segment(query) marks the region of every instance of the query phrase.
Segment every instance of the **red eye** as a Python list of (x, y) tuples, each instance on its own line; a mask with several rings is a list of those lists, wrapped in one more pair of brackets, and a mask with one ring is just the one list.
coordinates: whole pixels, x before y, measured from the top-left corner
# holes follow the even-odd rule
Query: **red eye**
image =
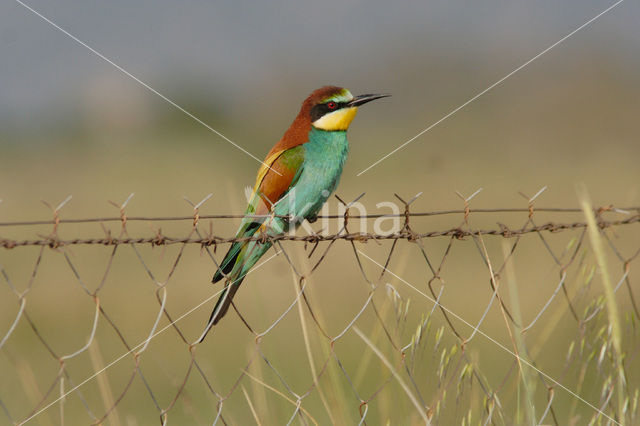
[(332, 110), (336, 109), (337, 105), (335, 102), (331, 101), (327, 103), (327, 107), (331, 110)]

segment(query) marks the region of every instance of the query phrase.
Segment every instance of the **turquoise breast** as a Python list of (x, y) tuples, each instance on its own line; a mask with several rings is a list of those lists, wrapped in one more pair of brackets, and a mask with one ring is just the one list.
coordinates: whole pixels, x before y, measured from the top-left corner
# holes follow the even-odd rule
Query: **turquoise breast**
[(293, 187), (285, 198), (281, 199), (276, 208), (276, 214), (287, 215), (292, 214), (301, 219), (316, 215), (328, 198), (336, 190), (348, 153), (348, 144), (346, 131), (325, 131), (314, 128), (309, 132), (309, 141), (303, 145), (305, 151), (301, 174)]

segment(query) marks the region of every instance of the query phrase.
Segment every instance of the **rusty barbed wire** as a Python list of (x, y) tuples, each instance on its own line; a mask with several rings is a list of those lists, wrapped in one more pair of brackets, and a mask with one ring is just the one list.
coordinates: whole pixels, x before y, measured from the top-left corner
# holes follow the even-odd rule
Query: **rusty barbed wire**
[[(48, 225), (57, 223), (64, 224), (69, 224), (111, 222), (123, 222), (123, 216), (117, 217), (79, 218), (70, 218), (54, 220), (12, 221), (0, 221), (0, 227)], [(126, 221), (145, 221), (149, 222), (164, 221), (188, 221), (193, 220), (195, 216), (131, 216), (125, 215)], [(210, 214), (208, 215), (199, 215), (197, 219), (241, 219), (246, 217), (253, 218), (287, 218), (287, 216), (277, 215), (255, 215), (233, 214)], [(530, 208), (481, 208), (479, 209), (469, 209), (468, 213), (530, 213)], [(409, 217), (424, 217), (467, 213), (463, 208), (437, 211), (423, 212), (409, 212)], [(628, 207), (616, 207), (609, 205), (593, 208), (598, 212), (612, 212), (628, 214), (633, 211), (640, 212), (640, 206)], [(535, 212), (560, 213), (582, 213), (582, 209), (576, 208), (535, 207)], [(350, 215), (351, 218), (358, 219), (363, 218), (367, 219), (405, 217), (405, 213), (398, 214), (369, 214), (365, 215), (357, 214)], [(333, 214), (325, 215), (319, 214), (317, 219), (342, 219), (343, 215)]]
[[(624, 286), (626, 294), (620, 297), (625, 317), (625, 395), (617, 395), (615, 365), (607, 355), (612, 343), (603, 300), (593, 284), (595, 269), (585, 237), (587, 222), (548, 221), (548, 214), (582, 213), (582, 209), (534, 207), (544, 188), (528, 200), (526, 208), (474, 209), (470, 206), (480, 190), (462, 199), (464, 209), (412, 213), (412, 206), (420, 194), (410, 199), (395, 195), (405, 210), (398, 214), (362, 215), (350, 211), (362, 195), (348, 203), (336, 196), (345, 213), (318, 217), (336, 220), (339, 230), (329, 234), (266, 236), (238, 239), (219, 236), (202, 225), (243, 215), (202, 215), (200, 209), (210, 196), (197, 203), (189, 202), (193, 215), (164, 217), (128, 216), (125, 209), (132, 196), (118, 207), (119, 217), (61, 219), (61, 209), (70, 199), (53, 208), (53, 220), (1, 222), (3, 229), (52, 224), (51, 233), (32, 239), (0, 239), (0, 279), (4, 281), (0, 330), (0, 373), (26, 394), (22, 399), (0, 390), (0, 409), (11, 424), (25, 424), (43, 415), (50, 424), (56, 411), (60, 422), (101, 424), (108, 418), (118, 424), (119, 410), (145, 424), (152, 410), (163, 425), (173, 418), (176, 423), (284, 423), (319, 424), (416, 423), (509, 424), (526, 422), (563, 424), (569, 418), (634, 422), (638, 420), (640, 355), (639, 314), (632, 284), (640, 257), (640, 207), (617, 209), (610, 205), (593, 209), (601, 235), (622, 271), (615, 278), (615, 295)], [(223, 329), (198, 344), (202, 323), (195, 328), (187, 319), (202, 306), (210, 306), (218, 291), (177, 314), (176, 301), (188, 293), (181, 265), (195, 256), (189, 246), (198, 246), (211, 271), (218, 266), (214, 250), (218, 244), (270, 240), (276, 250), (249, 273), (278, 258), (287, 265), (296, 293), (271, 319), (249, 315), (252, 306), (233, 304), (239, 324), (249, 338), (239, 351), (246, 351), (239, 371), (222, 380), (219, 373), (228, 369), (218, 346), (225, 340)], [(44, 287), (43, 268), (54, 260), (60, 263), (59, 277), (48, 275), (46, 281), (60, 281), (63, 273), (71, 277), (82, 296), (74, 296), (75, 303), (87, 300), (82, 343), (73, 346), (60, 343), (61, 337), (50, 330), (57, 317), (48, 317), (33, 309)], [(316, 279), (322, 271), (346, 279), (346, 272), (330, 267), (329, 253), (338, 250), (341, 244), (354, 267), (347, 280), (365, 284), (351, 290), (359, 298), (341, 325), (318, 296)], [(128, 290), (110, 280), (125, 259), (135, 259), (146, 278), (131, 281), (152, 291), (157, 309), (148, 313), (145, 321), (123, 322), (125, 313), (108, 292)], [(547, 269), (558, 277), (538, 284), (541, 297), (535, 310), (522, 309), (511, 294), (518, 289), (514, 276), (514, 261), (534, 234), (541, 244), (537, 258), (524, 257), (530, 262), (549, 262)], [(130, 236), (129, 222), (190, 222), (183, 237), (168, 236), (150, 226), (148, 236)], [(401, 228), (388, 234), (353, 231), (352, 219), (373, 219), (399, 217)], [(481, 213), (525, 213), (520, 226), (474, 227), (472, 218)], [(306, 371), (282, 347), (282, 333), (292, 340), (291, 323), (297, 323), (308, 364)], [(103, 237), (60, 238), (60, 229), (83, 223), (100, 223)], [(81, 266), (83, 246), (105, 246), (100, 274)], [(457, 226), (431, 231), (411, 219), (430, 216), (447, 216), (461, 220)], [(503, 352), (505, 366), (496, 373), (483, 359), (490, 356), (477, 336), (481, 336)], [(557, 330), (575, 335), (570, 344), (547, 347), (548, 334)], [(153, 358), (168, 352), (184, 356), (159, 372), (154, 366)], [(28, 259), (34, 264), (18, 283), (12, 276), (21, 269), (5, 259)], [(99, 341), (121, 349), (120, 355), (101, 363)], [(472, 311), (460, 295), (460, 283), (476, 294)], [(496, 237), (504, 255), (497, 261), (485, 237)], [(488, 322), (503, 324), (503, 339), (487, 334)], [(545, 351), (564, 361), (561, 370), (545, 363)], [(384, 252), (384, 258), (362, 250), (366, 241), (378, 241), (371, 247)], [(87, 356), (91, 359), (90, 374), (80, 375), (77, 370)], [(297, 254), (286, 242), (304, 242), (304, 255)], [(121, 222), (119, 233), (104, 228), (104, 222)], [(458, 277), (461, 268), (473, 270), (466, 283)], [(47, 374), (38, 373), (48, 361), (55, 365)], [(625, 412), (619, 412), (616, 398), (624, 398)], [(164, 247), (158, 255), (150, 255), (148, 247)], [(559, 247), (556, 236), (569, 234), (569, 238)], [(135, 344), (129, 329), (144, 337)], [(140, 404), (145, 393), (150, 406), (143, 410)], [(545, 213), (546, 223), (537, 224), (538, 213)], [(520, 411), (520, 404), (534, 404), (531, 410)], [(459, 253), (468, 247), (478, 255)], [(39, 362), (26, 361), (35, 352)], [(571, 321), (557, 322), (566, 314)], [(604, 217), (622, 213), (623, 218)]]
[[(262, 235), (258, 236), (237, 238), (233, 237), (210, 236), (195, 238), (181, 238), (168, 236), (159, 232), (152, 237), (124, 238), (105, 237), (95, 238), (60, 239), (52, 236), (29, 240), (19, 240), (0, 238), (0, 247), (8, 249), (24, 246), (47, 246), (53, 248), (69, 245), (95, 245), (147, 244), (158, 245), (181, 244), (195, 244), (206, 246), (238, 242), (253, 241), (297, 241), (314, 243), (325, 241), (343, 240), (365, 242), (372, 240), (418, 239), (450, 236), (458, 239), (484, 235), (511, 237), (532, 233), (547, 231), (551, 233), (586, 228), (587, 222), (557, 223), (552, 221), (545, 224), (513, 229), (498, 222), (499, 228), (466, 230), (459, 227), (451, 228), (444, 230), (419, 233), (402, 231), (393, 233), (377, 234), (364, 232), (350, 233), (338, 233), (327, 235), (318, 234), (301, 236), (287, 234), (271, 236)], [(437, 214), (456, 214), (465, 213), (465, 210), (435, 213), (431, 212), (396, 215), (354, 215), (349, 218), (367, 219), (391, 217), (422, 217)], [(598, 220), (598, 226), (602, 229), (640, 222), (640, 213), (624, 219), (614, 220)], [(55, 223), (83, 223), (100, 222), (101, 220), (82, 219), (78, 220), (71, 219), (66, 221), (61, 220)], [(199, 217), (200, 220), (237, 217), (238, 216), (208, 216), (204, 215)], [(55, 222), (23, 222), (14, 224), (18, 226), (40, 224), (50, 224)], [(135, 220), (164, 221), (173, 220), (172, 218), (158, 217), (151, 219), (138, 218)], [(338, 218), (343, 216), (331, 215), (323, 218)], [(528, 210), (521, 210), (509, 209), (508, 211), (528, 212)], [(174, 220), (184, 220), (184, 216)], [(187, 219), (193, 220), (193, 216)], [(135, 219), (126, 218), (130, 221)], [(499, 210), (490, 210), (494, 212)]]

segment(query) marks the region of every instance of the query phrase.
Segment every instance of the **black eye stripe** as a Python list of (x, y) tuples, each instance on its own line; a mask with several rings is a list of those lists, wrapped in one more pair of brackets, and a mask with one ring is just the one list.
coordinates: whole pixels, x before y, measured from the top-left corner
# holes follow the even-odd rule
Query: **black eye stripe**
[(336, 111), (347, 106), (348, 102), (337, 102), (333, 101), (336, 105), (336, 107), (332, 109), (329, 108), (327, 104), (332, 101), (328, 101), (330, 102), (315, 105), (311, 110), (310, 114), (312, 123), (328, 113)]

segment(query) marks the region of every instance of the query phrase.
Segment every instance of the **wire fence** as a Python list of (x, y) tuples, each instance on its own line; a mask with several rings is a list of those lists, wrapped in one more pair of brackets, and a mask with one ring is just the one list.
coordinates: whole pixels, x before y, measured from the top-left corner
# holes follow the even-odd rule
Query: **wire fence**
[[(640, 207), (546, 208), (535, 206), (536, 195), (522, 207), (505, 209), (472, 209), (472, 197), (463, 198), (461, 210), (413, 212), (415, 197), (407, 201), (398, 195), (399, 214), (367, 215), (354, 212), (355, 201), (340, 201), (344, 214), (319, 216), (338, 231), (273, 237), (259, 235), (250, 239), (273, 242), (273, 248), (248, 275), (230, 312), (202, 343), (197, 343), (221, 287), (208, 284), (228, 243), (238, 240), (218, 234), (220, 228), (232, 229), (240, 215), (204, 215), (198, 202), (190, 215), (170, 217), (127, 216), (125, 202), (114, 217), (69, 219), (62, 216), (64, 203), (52, 209), (52, 218), (40, 221), (0, 222), (0, 350), (0, 407), (6, 422), (13, 424), (147, 424), (151, 421), (179, 424), (637, 424), (640, 375), (637, 288), (640, 251)], [(395, 219), (401, 224), (392, 232), (367, 232), (363, 225), (377, 219)]]

